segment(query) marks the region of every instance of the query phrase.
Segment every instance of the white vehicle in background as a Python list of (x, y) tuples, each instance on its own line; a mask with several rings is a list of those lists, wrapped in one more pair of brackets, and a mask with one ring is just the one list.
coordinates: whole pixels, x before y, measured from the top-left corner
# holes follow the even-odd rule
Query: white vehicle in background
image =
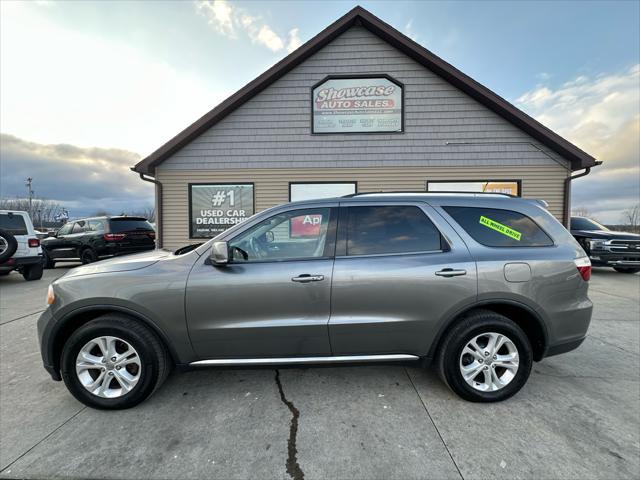
[(16, 270), (28, 281), (41, 279), (43, 273), (43, 262), (40, 242), (28, 213), (23, 211), (16, 211), (0, 210), (0, 276), (8, 275), (11, 271)]

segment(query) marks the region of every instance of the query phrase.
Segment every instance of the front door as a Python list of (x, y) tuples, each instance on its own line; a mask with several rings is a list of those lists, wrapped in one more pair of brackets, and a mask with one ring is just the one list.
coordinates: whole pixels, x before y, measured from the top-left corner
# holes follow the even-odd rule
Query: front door
[[(462, 240), (449, 225), (440, 218), (436, 212), (425, 204), (365, 205), (360, 203), (341, 208), (337, 250), (333, 276), (332, 311), (329, 329), (334, 355), (383, 354), (401, 354), (426, 355), (441, 322), (447, 314), (475, 301), (477, 294), (476, 266)], [(429, 217), (441, 220), (437, 226)]]
[(278, 213), (249, 228), (229, 241), (230, 263), (224, 266), (213, 266), (202, 257), (189, 275), (186, 297), (186, 312), (190, 336), (196, 352), (201, 359), (322, 356), (331, 354), (328, 332), (331, 287), (336, 228), (336, 208), (318, 208), (294, 209)]

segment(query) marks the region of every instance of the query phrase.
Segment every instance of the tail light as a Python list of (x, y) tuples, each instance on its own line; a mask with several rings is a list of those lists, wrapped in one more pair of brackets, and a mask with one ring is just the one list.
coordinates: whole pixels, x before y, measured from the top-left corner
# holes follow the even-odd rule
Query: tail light
[(155, 232), (149, 232), (148, 235), (151, 239), (155, 239), (156, 235)]
[(592, 267), (591, 268), (591, 263), (588, 257), (582, 257), (574, 260), (577, 269), (584, 281), (588, 282), (590, 280)]
[(28, 240), (28, 244), (29, 248), (36, 248), (40, 246), (40, 240), (36, 238), (29, 238)]
[(114, 241), (123, 240), (126, 236), (126, 234), (122, 233), (105, 233), (103, 236), (104, 240), (109, 241)]

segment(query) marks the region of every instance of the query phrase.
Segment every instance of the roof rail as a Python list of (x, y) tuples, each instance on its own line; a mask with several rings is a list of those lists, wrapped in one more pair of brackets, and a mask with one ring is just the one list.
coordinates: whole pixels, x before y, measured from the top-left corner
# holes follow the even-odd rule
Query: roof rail
[(369, 192), (359, 192), (342, 196), (339, 198), (350, 198), (357, 197), (363, 195), (390, 194), (405, 194), (410, 195), (414, 194), (431, 195), (454, 194), (479, 195), (499, 195), (511, 198), (521, 198), (516, 195), (506, 193), (498, 192), (481, 192), (459, 191), (443, 191), (437, 192), (415, 191), (371, 191)]

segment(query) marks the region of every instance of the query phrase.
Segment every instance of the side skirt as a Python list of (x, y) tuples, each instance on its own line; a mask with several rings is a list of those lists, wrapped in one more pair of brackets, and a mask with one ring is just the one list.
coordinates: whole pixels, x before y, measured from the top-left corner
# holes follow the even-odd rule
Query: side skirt
[(238, 366), (261, 365), (283, 365), (306, 364), (343, 363), (356, 362), (354, 363), (367, 362), (411, 361), (416, 361), (420, 359), (418, 356), (406, 354), (385, 354), (381, 355), (358, 355), (336, 356), (300, 357), (266, 358), (225, 359), (218, 359), (202, 360), (190, 363), (189, 367), (210, 366)]

